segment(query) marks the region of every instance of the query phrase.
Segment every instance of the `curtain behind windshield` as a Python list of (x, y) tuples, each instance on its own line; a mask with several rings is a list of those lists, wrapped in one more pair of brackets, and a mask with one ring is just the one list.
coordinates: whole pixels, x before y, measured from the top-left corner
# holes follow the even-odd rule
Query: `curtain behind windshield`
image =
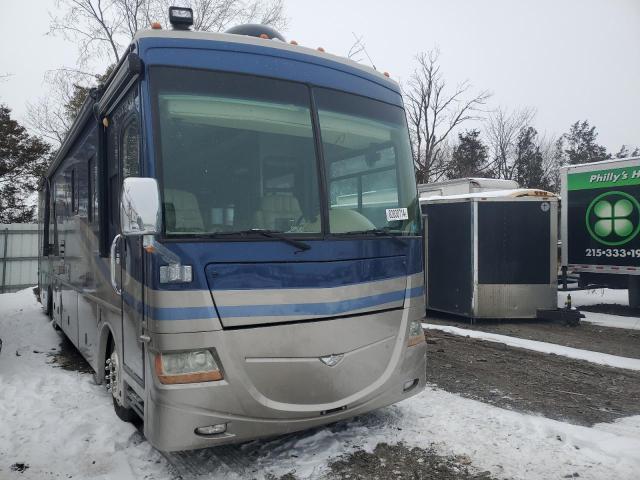
[(163, 195), (164, 223), (168, 235), (201, 235), (257, 229), (272, 230), (295, 234), (320, 232), (320, 207), (317, 170), (308, 88), (297, 83), (226, 73), (156, 67), (151, 69), (151, 82), (155, 104), (156, 124), (159, 129), (159, 147)]

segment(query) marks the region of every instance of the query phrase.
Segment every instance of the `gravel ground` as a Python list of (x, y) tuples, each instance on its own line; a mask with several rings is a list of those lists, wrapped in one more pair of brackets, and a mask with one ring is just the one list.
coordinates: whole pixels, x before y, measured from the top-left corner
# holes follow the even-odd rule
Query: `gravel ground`
[(330, 465), (329, 479), (358, 479), (385, 480), (391, 478), (401, 480), (408, 479), (423, 480), (488, 480), (492, 478), (488, 472), (474, 473), (466, 465), (470, 464), (470, 460), (464, 456), (456, 457), (444, 457), (436, 455), (432, 449), (410, 448), (402, 444), (392, 445), (381, 443), (370, 453), (360, 450), (344, 456)]
[(617, 328), (611, 328), (588, 324), (583, 321), (578, 327), (568, 327), (558, 323), (523, 320), (477, 320), (472, 326), (468, 320), (459, 317), (430, 312), (426, 321), (433, 324), (448, 325), (475, 330), (506, 335), (532, 340), (542, 341), (571, 347), (631, 358), (640, 358), (640, 330), (629, 330)]
[[(433, 330), (427, 332), (429, 342), (428, 347), (427, 380), (442, 389), (504, 408), (535, 413), (550, 418), (587, 426), (602, 422), (610, 422), (618, 418), (640, 414), (640, 372), (617, 369), (559, 356), (510, 347), (503, 344), (472, 339)], [(561, 326), (571, 333), (571, 328)]]

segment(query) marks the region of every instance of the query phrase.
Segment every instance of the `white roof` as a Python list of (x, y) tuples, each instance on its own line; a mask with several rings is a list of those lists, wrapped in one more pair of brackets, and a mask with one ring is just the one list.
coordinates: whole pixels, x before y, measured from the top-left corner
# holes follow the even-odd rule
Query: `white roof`
[(556, 199), (559, 197), (551, 192), (538, 189), (510, 189), (506, 190), (498, 190), (494, 191), (470, 193), (453, 195), (443, 195), (421, 196), (419, 200), (424, 202), (431, 201), (465, 199), (475, 199), (504, 198), (512, 198), (535, 197), (550, 199)]
[(561, 166), (560, 169), (566, 171), (573, 170), (575, 169), (589, 171), (593, 169), (590, 167), (597, 167), (602, 165), (607, 166), (613, 164), (618, 164), (628, 162), (633, 162), (640, 161), (640, 155), (635, 157), (616, 158), (595, 162), (578, 164)]

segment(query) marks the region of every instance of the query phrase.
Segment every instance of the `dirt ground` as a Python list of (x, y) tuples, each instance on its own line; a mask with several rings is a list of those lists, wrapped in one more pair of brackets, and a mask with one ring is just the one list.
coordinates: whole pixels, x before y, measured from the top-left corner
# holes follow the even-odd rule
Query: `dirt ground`
[(582, 322), (576, 327), (566, 326), (559, 323), (523, 320), (477, 320), (472, 326), (468, 320), (458, 317), (437, 313), (429, 313), (427, 317), (427, 323), (447, 325), (493, 333), (546, 342), (625, 357), (640, 358), (640, 330), (631, 330), (603, 327)]
[(437, 480), (488, 480), (492, 478), (488, 472), (473, 473), (464, 465), (470, 463), (466, 457), (444, 457), (436, 455), (432, 449), (410, 448), (402, 444), (392, 445), (381, 443), (370, 453), (360, 450), (344, 456), (330, 465), (329, 479), (359, 479), (384, 480), (388, 479)]
[[(504, 408), (534, 413), (550, 418), (588, 426), (601, 422), (609, 422), (621, 417), (640, 414), (640, 372), (612, 368), (587, 362), (510, 347), (504, 344), (483, 341), (432, 330), (428, 331), (427, 380), (442, 389)], [(570, 332), (569, 327), (561, 327)]]
[(93, 373), (93, 369), (91, 367), (67, 337), (60, 331), (60, 340), (59, 349), (46, 354), (52, 359), (49, 362), (55, 367), (73, 371), (77, 371), (83, 373)]

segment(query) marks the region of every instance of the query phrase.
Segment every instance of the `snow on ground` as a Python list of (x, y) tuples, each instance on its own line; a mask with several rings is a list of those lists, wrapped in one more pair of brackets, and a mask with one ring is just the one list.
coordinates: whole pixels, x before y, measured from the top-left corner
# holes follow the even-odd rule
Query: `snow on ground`
[[(558, 291), (558, 306), (563, 307), (567, 296), (570, 292), (572, 299), (572, 305), (577, 308), (584, 306), (603, 304), (614, 304), (628, 306), (628, 291), (624, 289), (617, 289), (600, 288), (596, 289), (567, 292)], [(587, 323), (608, 327), (640, 330), (640, 318), (598, 313), (583, 311), (585, 318), (581, 320)]]
[[(360, 447), (371, 451), (378, 442), (394, 443), (402, 441), (409, 445), (426, 447), (433, 443), (441, 454), (467, 456), (476, 468), (491, 471), (495, 476), (519, 479), (561, 478), (577, 473), (583, 479), (615, 478), (622, 480), (636, 478), (640, 467), (640, 416), (624, 418), (612, 424), (601, 424), (588, 428), (499, 408), (430, 387), (422, 393), (401, 403), (352, 420), (302, 433), (225, 449), (213, 449), (185, 454), (190, 462), (211, 465), (209, 478), (262, 478), (268, 473), (279, 475), (295, 470), (299, 478), (320, 478), (331, 459)], [(91, 375), (63, 370), (48, 364), (51, 360), (45, 353), (57, 349), (60, 337), (50, 326), (29, 290), (0, 296), (0, 337), (4, 342), (0, 358), (0, 479), (82, 478), (87, 479), (176, 478), (175, 470), (160, 453), (154, 450), (131, 425), (121, 422), (113, 412), (109, 395), (99, 386), (94, 385)], [(30, 466), (22, 473), (11, 471), (10, 466), (19, 461)], [(244, 463), (241, 469), (234, 468), (239, 458)], [(220, 460), (211, 463), (211, 456)]]
[(485, 332), (452, 326), (423, 323), (424, 328), (442, 331), (456, 335), (464, 336), (499, 343), (503, 343), (507, 345), (548, 354), (550, 353), (576, 359), (613, 367), (640, 371), (640, 359), (630, 358), (564, 346), (556, 344), (526, 339), (510, 336)]
[(636, 330), (640, 330), (640, 318), (636, 317), (629, 317), (614, 315), (582, 311), (585, 316), (581, 321), (592, 324), (606, 327)]
[[(95, 385), (91, 375), (62, 370), (46, 363), (53, 361), (47, 354), (58, 349), (60, 337), (43, 315), (30, 288), (15, 294), (0, 294), (0, 338), (3, 342), (0, 358), (0, 478), (50, 478), (58, 474), (71, 475), (76, 478), (132, 479), (138, 477), (137, 473), (160, 457), (141, 437), (133, 426), (119, 421), (112, 409), (110, 396), (103, 387)], [(11, 472), (9, 466), (17, 462), (25, 462), (31, 467), (23, 473)]]
[(600, 304), (616, 304), (628, 306), (628, 290), (622, 289), (597, 288), (596, 289), (569, 291), (558, 291), (558, 307), (564, 307), (564, 303), (568, 294), (570, 294), (572, 299), (572, 305), (575, 307)]

